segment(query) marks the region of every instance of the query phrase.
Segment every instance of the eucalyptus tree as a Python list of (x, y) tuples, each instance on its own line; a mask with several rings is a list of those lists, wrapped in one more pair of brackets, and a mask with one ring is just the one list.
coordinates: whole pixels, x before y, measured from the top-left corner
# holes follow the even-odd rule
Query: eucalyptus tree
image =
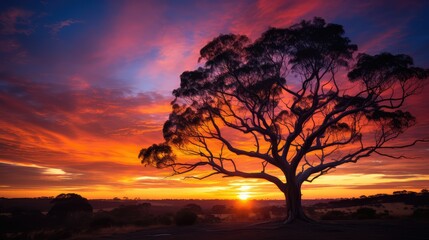
[[(143, 164), (162, 168), (171, 167), (174, 174), (186, 174), (192, 178), (202, 179), (219, 174), (225, 176), (262, 179), (273, 183), (286, 196), (287, 222), (297, 219), (307, 219), (302, 209), (301, 198), (301, 186), (306, 181), (310, 182), (340, 165), (355, 162), (372, 155), (395, 158), (402, 157), (393, 154), (392, 149), (408, 147), (424, 140), (416, 140), (407, 144), (399, 145), (393, 141), (416, 122), (414, 116), (403, 108), (405, 101), (419, 90), (428, 76), (428, 70), (414, 67), (412, 58), (406, 55), (385, 53), (375, 55), (357, 54), (357, 46), (346, 37), (343, 27), (337, 24), (327, 24), (322, 18), (304, 21), (286, 28), (270, 28), (253, 42), (247, 36), (234, 34), (220, 35), (203, 47), (200, 52), (201, 68), (183, 72), (180, 77), (180, 87), (173, 91), (172, 111), (163, 128), (164, 143), (156, 144), (142, 149), (139, 155)], [(188, 157), (178, 158), (175, 153), (178, 149)], [(205, 171), (195, 171), (196, 175), (188, 175), (197, 168)]]

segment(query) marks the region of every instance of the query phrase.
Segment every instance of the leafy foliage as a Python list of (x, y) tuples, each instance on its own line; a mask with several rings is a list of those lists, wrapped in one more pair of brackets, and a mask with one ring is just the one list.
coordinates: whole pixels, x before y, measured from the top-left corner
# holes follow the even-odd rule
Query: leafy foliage
[(150, 165), (154, 166), (158, 168), (164, 167), (174, 162), (174, 156), (172, 150), (170, 146), (166, 144), (161, 144), (157, 145), (155, 144), (150, 147), (146, 149), (142, 149), (140, 152), (138, 157), (143, 159), (141, 160), (142, 164), (146, 165)]

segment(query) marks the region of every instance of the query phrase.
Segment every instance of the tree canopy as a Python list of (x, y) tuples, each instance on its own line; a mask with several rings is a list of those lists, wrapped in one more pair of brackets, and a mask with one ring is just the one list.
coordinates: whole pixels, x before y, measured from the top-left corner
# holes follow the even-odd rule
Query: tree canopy
[[(142, 149), (139, 155), (144, 165), (150, 165), (160, 168), (171, 167), (175, 174), (189, 173), (197, 168), (211, 169), (210, 174), (190, 176), (199, 180), (217, 174), (228, 176), (263, 179), (273, 183), (285, 194), (289, 219), (305, 218), (301, 208), (301, 186), (304, 181), (312, 181), (319, 176), (340, 165), (374, 155), (398, 158), (388, 150), (411, 146), (422, 140), (399, 145), (394, 140), (407, 129), (415, 124), (415, 117), (403, 108), (406, 99), (417, 93), (429, 75), (429, 70), (415, 67), (411, 57), (401, 54), (382, 53), (375, 55), (357, 53), (357, 46), (347, 38), (342, 25), (327, 23), (319, 17), (284, 28), (270, 28), (253, 42), (247, 36), (233, 34), (219, 35), (201, 49), (199, 61), (204, 64), (195, 70), (183, 72), (180, 77), (180, 87), (173, 91), (172, 111), (162, 130), (165, 142)], [(178, 159), (174, 153), (175, 148), (191, 156), (187, 159)], [(246, 167), (250, 161), (260, 162), (260, 168), (249, 171)]]
[(82, 212), (92, 213), (93, 209), (86, 198), (83, 197), (78, 194), (72, 193), (68, 193), (66, 194), (62, 193), (54, 198), (51, 202), (53, 205), (51, 209), (49, 210), (48, 215), (51, 216), (63, 218), (75, 213)]

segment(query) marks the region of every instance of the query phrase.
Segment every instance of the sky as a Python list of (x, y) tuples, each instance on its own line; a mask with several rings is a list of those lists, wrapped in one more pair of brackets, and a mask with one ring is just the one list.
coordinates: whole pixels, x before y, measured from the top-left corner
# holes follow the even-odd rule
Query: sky
[[(283, 195), (272, 184), (259, 180), (215, 177), (203, 180), (184, 179), (180, 176), (170, 177), (171, 171), (142, 166), (137, 156), (140, 149), (162, 141), (162, 126), (170, 113), (171, 91), (179, 86), (181, 72), (195, 69), (198, 65), (199, 50), (212, 39), (220, 34), (232, 33), (245, 34), (254, 40), (269, 27), (287, 27), (304, 19), (309, 20), (316, 16), (344, 26), (347, 35), (359, 48), (359, 52), (374, 54), (387, 51), (397, 54), (404, 53), (413, 57), (416, 66), (429, 69), (429, 1), (394, 1), (293, 0), (181, 1), (45, 1), (33, 1), (5, 0), (0, 2), (0, 197), (25, 197), (54, 196), (61, 193), (74, 192), (88, 198), (104, 198), (123, 197), (149, 199), (199, 198), (204, 199), (222, 198), (233, 199), (245, 195), (255, 199), (282, 199)], [(416, 191), (429, 187), (429, 144), (422, 144), (402, 151), (412, 158), (396, 160), (371, 157), (354, 164), (341, 166), (333, 172), (303, 186), (303, 198), (311, 199), (320, 198), (353, 197), (406, 189)], [(404, 135), (404, 140), (429, 137), (428, 102), (425, 95), (429, 88), (425, 87), (420, 94), (410, 99), (406, 106), (417, 118), (417, 124)]]

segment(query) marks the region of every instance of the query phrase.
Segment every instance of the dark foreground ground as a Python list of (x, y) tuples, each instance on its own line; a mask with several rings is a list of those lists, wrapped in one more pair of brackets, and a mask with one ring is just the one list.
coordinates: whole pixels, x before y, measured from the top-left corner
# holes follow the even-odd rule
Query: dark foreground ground
[(345, 240), (392, 239), (410, 240), (417, 239), (429, 239), (429, 221), (425, 221), (405, 220), (400, 220), (333, 221), (313, 224), (303, 223), (299, 222), (291, 225), (280, 225), (276, 223), (263, 223), (259, 224), (239, 223), (226, 223), (210, 225), (199, 225), (184, 227), (165, 227), (145, 229), (134, 232), (97, 237), (91, 236), (82, 236), (72, 239), (86, 240), (90, 239), (105, 240), (130, 240), (153, 239), (165, 240), (169, 239), (186, 240), (200, 239), (207, 240), (230, 240), (234, 239), (247, 240), (254, 240), (267, 239), (274, 240), (278, 239), (305, 240), (309, 239), (314, 240), (338, 240), (345, 239)]

